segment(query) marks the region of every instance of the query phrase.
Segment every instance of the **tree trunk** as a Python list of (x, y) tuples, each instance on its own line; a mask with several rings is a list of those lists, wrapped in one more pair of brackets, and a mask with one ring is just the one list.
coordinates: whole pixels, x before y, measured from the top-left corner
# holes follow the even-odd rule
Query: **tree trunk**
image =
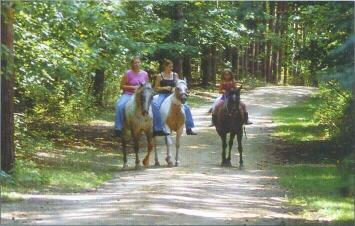
[(101, 69), (97, 69), (95, 72), (94, 83), (93, 92), (94, 90), (94, 95), (96, 102), (99, 106), (103, 106), (103, 94), (104, 88), (105, 74), (105, 70)]
[(185, 56), (183, 60), (183, 74), (180, 75), (180, 76), (183, 80), (184, 76), (186, 78), (188, 83), (190, 83), (192, 80), (192, 71), (191, 62), (191, 58), (187, 56)]
[[(174, 24), (173, 28), (171, 32), (171, 35), (173, 42), (182, 42), (182, 38), (183, 20), (183, 6), (181, 2), (176, 2), (173, 8), (173, 16)], [(173, 59), (174, 67), (174, 71), (179, 74), (183, 73), (182, 72), (183, 62), (183, 58), (181, 54), (177, 54), (175, 58)]]
[(1, 80), (1, 170), (8, 172), (13, 168), (15, 161), (14, 129), (14, 84), (15, 80), (14, 67), (13, 42), (13, 29), (14, 15), (13, 2), (1, 2), (1, 43), (7, 49), (6, 51), (2, 50), (1, 57), (1, 67), (2, 71)]
[(260, 74), (259, 69), (259, 40), (256, 39), (255, 48), (255, 60), (254, 58), (255, 62), (254, 64), (255, 66), (255, 77), (259, 77)]
[(252, 55), (251, 58), (251, 73), (253, 77), (256, 77), (256, 44), (254, 40), (252, 44), (251, 55)]
[(244, 71), (243, 76), (245, 77), (248, 73), (249, 69), (248, 68), (248, 60), (247, 53), (248, 55), (248, 51), (247, 47), (244, 51), (243, 59), (244, 67)]
[(261, 48), (260, 48), (262, 56), (261, 63), (261, 72), (262, 78), (265, 82), (266, 80), (266, 49), (267, 51), (266, 46), (267, 48), (266, 43), (265, 39), (261, 41)]
[[(273, 49), (274, 49), (270, 39), (269, 37), (267, 47), (268, 45), (267, 60), (267, 81), (269, 82), (273, 82), (272, 60), (273, 60)], [(273, 27), (273, 23), (275, 21), (271, 18), (270, 17), (268, 24), (268, 32), (271, 33), (272, 33), (274, 29)], [(270, 15), (273, 16), (274, 16), (274, 12), (275, 4), (277, 2), (271, 2), (269, 3), (270, 9)]]
[(287, 82), (288, 68), (288, 50), (289, 42), (287, 37), (288, 27), (288, 11), (289, 6), (287, 2), (284, 2), (283, 15), (284, 17), (282, 21), (283, 23), (282, 30), (283, 28), (283, 34), (286, 34), (285, 43), (284, 49), (282, 57), (282, 62), (284, 69), (284, 75), (283, 84), (286, 85), (288, 81)]
[[(279, 48), (279, 43), (276, 43), (276, 45), (274, 44), (273, 52), (272, 73), (272, 79), (273, 83), (277, 83), (278, 73), (278, 68), (279, 52), (280, 46)], [(275, 2), (274, 19), (275, 17), (274, 22), (273, 31), (276, 37), (276, 34), (279, 38), (280, 37), (279, 35), (280, 25), (279, 27), (280, 17), (280, 2)]]
[(239, 80), (241, 79), (241, 68), (240, 64), (241, 66), (240, 60), (241, 62), (241, 55), (239, 51), (239, 48), (237, 48), (236, 51), (237, 58), (236, 61), (236, 79)]
[(217, 65), (217, 61), (218, 57), (216, 49), (216, 46), (212, 46), (211, 51), (211, 66), (210, 70), (211, 70), (210, 74), (211, 78), (210, 76), (210, 81), (212, 81), (215, 85), (216, 81)]
[(201, 60), (201, 64), (202, 82), (202, 86), (208, 86), (210, 81), (211, 75), (211, 48), (209, 47), (205, 47), (202, 52)]
[(234, 48), (232, 50), (232, 60), (231, 58), (232, 66), (232, 71), (236, 76), (238, 73), (238, 55), (237, 50), (238, 49)]
[(284, 56), (283, 58), (284, 52), (284, 47), (282, 43), (282, 39), (285, 33), (285, 24), (283, 23), (287, 22), (286, 19), (285, 12), (286, 2), (280, 2), (279, 21), (278, 25), (279, 23), (278, 35), (281, 41), (278, 51), (278, 65), (277, 63), (278, 68), (277, 69), (278, 73), (277, 80), (279, 84), (281, 82), (282, 72), (282, 67)]

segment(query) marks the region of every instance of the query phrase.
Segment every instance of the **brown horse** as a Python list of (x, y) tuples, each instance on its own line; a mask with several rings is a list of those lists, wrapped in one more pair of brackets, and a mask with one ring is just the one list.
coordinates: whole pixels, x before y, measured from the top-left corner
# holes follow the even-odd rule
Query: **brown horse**
[(122, 142), (123, 150), (123, 160), (124, 162), (123, 169), (128, 169), (127, 160), (127, 155), (126, 146), (128, 139), (130, 133), (133, 140), (135, 153), (136, 157), (136, 168), (141, 168), (140, 162), (138, 154), (139, 148), (139, 139), (142, 132), (144, 133), (147, 139), (148, 147), (147, 146), (148, 152), (146, 156), (143, 161), (144, 166), (148, 167), (149, 163), (149, 159), (153, 146), (153, 123), (151, 106), (151, 102), (153, 97), (154, 91), (150, 83), (146, 83), (140, 85), (127, 103), (125, 109), (125, 120), (123, 130)]
[[(240, 161), (239, 162), (241, 167), (243, 166), (243, 162), (242, 153), (243, 150), (242, 145), (243, 127), (244, 117), (244, 113), (240, 105), (240, 92), (242, 87), (238, 88), (234, 88), (229, 91), (226, 96), (226, 99), (223, 104), (219, 104), (214, 111), (212, 117), (216, 130), (222, 141), (222, 166), (231, 166), (231, 151), (235, 135), (237, 135), (238, 147)], [(227, 138), (228, 133), (230, 134), (229, 145), (229, 149), (228, 158), (226, 158)]]

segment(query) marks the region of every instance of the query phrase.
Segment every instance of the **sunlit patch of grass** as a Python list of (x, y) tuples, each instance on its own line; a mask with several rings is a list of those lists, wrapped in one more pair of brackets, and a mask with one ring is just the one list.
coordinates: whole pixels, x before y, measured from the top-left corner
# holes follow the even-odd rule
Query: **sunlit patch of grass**
[(340, 189), (344, 182), (339, 175), (338, 169), (334, 165), (308, 164), (298, 164), (300, 165), (278, 166), (275, 168), (280, 176), (279, 180), (281, 185), (289, 190), (288, 202), (293, 205), (300, 205), (304, 206), (303, 215), (304, 217), (309, 218), (315, 217), (333, 221), (350, 222), (354, 220), (354, 202), (352, 198), (348, 197), (343, 197), (340, 193)]
[(276, 131), (272, 134), (275, 136), (288, 141), (295, 142), (323, 140), (327, 138), (327, 135), (323, 127), (317, 123), (314, 119), (314, 114), (320, 105), (320, 101), (319, 97), (312, 97), (307, 100), (294, 106), (278, 109), (273, 112), (273, 118), (277, 124)]
[[(30, 151), (17, 156), (15, 167), (11, 175), (11, 179), (2, 184), (2, 194), (8, 195), (12, 192), (24, 193), (37, 191), (56, 192), (75, 192), (87, 189), (91, 189), (96, 187), (110, 179), (119, 168), (121, 164), (121, 156), (120, 152), (113, 150), (109, 148), (104, 150), (96, 147), (82, 147), (73, 142), (68, 141), (65, 146), (53, 145), (51, 149), (44, 149), (39, 152), (34, 151)], [(36, 139), (31, 142), (35, 143)], [(31, 147), (36, 145), (32, 144)]]

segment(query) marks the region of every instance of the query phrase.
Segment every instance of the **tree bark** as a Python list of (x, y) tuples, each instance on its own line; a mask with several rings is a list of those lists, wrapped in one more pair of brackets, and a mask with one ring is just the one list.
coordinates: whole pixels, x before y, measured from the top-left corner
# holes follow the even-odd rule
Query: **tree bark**
[(202, 83), (202, 86), (206, 86), (205, 87), (209, 85), (209, 83), (211, 76), (211, 48), (209, 47), (204, 47), (203, 52), (202, 50), (201, 63)]
[[(171, 35), (173, 41), (176, 42), (182, 42), (182, 38), (183, 20), (183, 6), (181, 2), (176, 2), (173, 8), (174, 9), (173, 12), (174, 13), (173, 18), (175, 25), (172, 30)], [(177, 54), (176, 58), (173, 59), (174, 67), (174, 71), (179, 74), (183, 73), (182, 72), (183, 62), (183, 57), (181, 54)]]
[(6, 51), (3, 50), (1, 54), (1, 68), (2, 72), (1, 79), (1, 169), (7, 172), (13, 168), (15, 161), (14, 129), (14, 86), (15, 80), (14, 65), (13, 42), (14, 35), (13, 30), (14, 15), (13, 2), (1, 2), (1, 44), (6, 47)]
[(217, 61), (218, 57), (216, 49), (216, 46), (212, 46), (211, 49), (211, 66), (210, 70), (211, 70), (210, 74), (211, 78), (210, 76), (210, 81), (212, 81), (215, 85), (216, 81), (217, 65)]
[(232, 50), (232, 55), (231, 59), (232, 65), (232, 72), (237, 75), (238, 73), (238, 55), (237, 50), (238, 49), (234, 48)]
[(283, 84), (286, 85), (288, 81), (287, 82), (288, 70), (288, 50), (289, 42), (287, 34), (288, 30), (288, 16), (289, 6), (287, 2), (284, 2), (284, 9), (283, 13), (284, 17), (283, 22), (283, 34), (286, 34), (285, 43), (284, 49), (282, 57), (282, 63), (284, 68), (283, 72), (284, 70)]
[(99, 106), (103, 106), (103, 94), (104, 88), (105, 74), (105, 70), (103, 69), (97, 69), (95, 72), (94, 82), (94, 86), (93, 90), (94, 92), (94, 96), (96, 100), (96, 102)]
[(260, 42), (258, 39), (256, 42), (256, 49), (255, 53), (256, 57), (255, 59), (256, 69), (255, 68), (256, 72), (256, 77), (260, 77), (261, 73), (260, 68), (260, 59), (259, 61), (260, 55), (259, 57), (260, 51)]
[(192, 71), (191, 62), (191, 58), (187, 56), (185, 56), (183, 60), (183, 74), (179, 76), (182, 78), (184, 77), (186, 78), (188, 83), (190, 83), (192, 80)]

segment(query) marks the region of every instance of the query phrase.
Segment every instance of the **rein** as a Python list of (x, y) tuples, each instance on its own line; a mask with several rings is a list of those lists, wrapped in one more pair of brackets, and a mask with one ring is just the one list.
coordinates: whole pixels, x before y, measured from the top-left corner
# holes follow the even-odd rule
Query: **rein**
[(238, 110), (235, 112), (230, 112), (228, 108), (228, 98), (227, 96), (225, 103), (225, 107), (227, 111), (227, 115), (230, 116), (232, 116), (233, 113), (239, 113), (239, 104), (238, 106)]

